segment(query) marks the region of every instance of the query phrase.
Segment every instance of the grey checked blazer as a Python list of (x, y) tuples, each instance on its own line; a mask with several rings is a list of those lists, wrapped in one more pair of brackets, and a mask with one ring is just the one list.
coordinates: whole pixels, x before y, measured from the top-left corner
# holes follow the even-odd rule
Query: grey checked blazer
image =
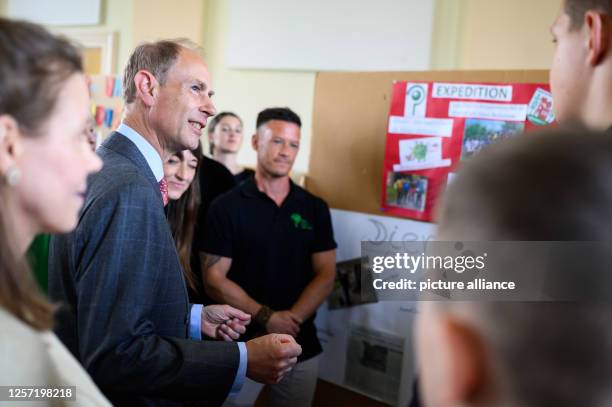
[(84, 366), (100, 388), (115, 405), (136, 406), (172, 406), (195, 400), (204, 405), (220, 405), (230, 391), (239, 363), (239, 350), (235, 343), (208, 341), (195, 341), (188, 339), (189, 306), (186, 288), (174, 242), (167, 224), (158, 184), (143, 155), (127, 137), (115, 132), (99, 147), (98, 152), (104, 163), (103, 169), (90, 177), (88, 190), (77, 228), (71, 234), (53, 237), (50, 247), (49, 270), (49, 295), (62, 305), (57, 315), (56, 334)]

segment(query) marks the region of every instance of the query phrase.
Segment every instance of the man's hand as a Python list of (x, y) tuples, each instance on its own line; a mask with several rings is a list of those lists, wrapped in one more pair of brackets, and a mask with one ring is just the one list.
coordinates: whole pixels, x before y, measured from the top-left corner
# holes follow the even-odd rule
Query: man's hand
[(202, 320), (201, 329), (204, 334), (215, 339), (221, 339), (227, 341), (238, 339), (240, 335), (246, 331), (246, 327), (250, 322), (251, 316), (239, 310), (228, 305), (206, 305), (202, 311)]
[(248, 360), (246, 376), (254, 380), (262, 383), (271, 384), (277, 384), (290, 371), (297, 362), (297, 358), (302, 352), (301, 346), (295, 342), (294, 338), (288, 335), (280, 334), (269, 334), (246, 342)]
[(277, 333), (288, 334), (294, 337), (296, 337), (300, 330), (300, 325), (303, 321), (295, 314), (288, 310), (284, 311), (280, 311), (272, 313), (267, 323), (265, 328), (268, 333)]

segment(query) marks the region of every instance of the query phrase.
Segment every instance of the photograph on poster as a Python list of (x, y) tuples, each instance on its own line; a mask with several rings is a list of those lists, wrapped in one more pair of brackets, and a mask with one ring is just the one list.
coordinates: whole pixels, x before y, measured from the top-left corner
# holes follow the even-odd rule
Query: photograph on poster
[(451, 165), (451, 159), (442, 159), (442, 139), (439, 137), (423, 137), (425, 138), (408, 139), (399, 141), (400, 163), (392, 167), (395, 172), (411, 171), (415, 171), (433, 168), (447, 167)]
[(345, 381), (346, 385), (370, 396), (394, 405), (397, 401), (402, 370), (404, 337), (358, 325), (351, 325), (348, 339)]
[(336, 264), (336, 278), (333, 290), (328, 299), (328, 306), (330, 310), (355, 306), (360, 304), (373, 303), (377, 302), (377, 297), (372, 285), (372, 276), (368, 266), (368, 261), (367, 257), (361, 257), (340, 262)]
[(524, 123), (520, 122), (514, 122), (478, 119), (466, 119), (462, 146), (461, 159), (463, 160), (471, 157), (489, 145), (508, 137), (511, 137), (524, 132)]
[(386, 205), (421, 211), (425, 209), (428, 182), (426, 177), (414, 174), (409, 174), (389, 172), (387, 176), (387, 194)]

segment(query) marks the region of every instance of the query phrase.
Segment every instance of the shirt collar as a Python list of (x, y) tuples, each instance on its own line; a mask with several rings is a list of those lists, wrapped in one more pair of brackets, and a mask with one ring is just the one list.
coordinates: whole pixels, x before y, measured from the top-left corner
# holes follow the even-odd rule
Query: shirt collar
[[(253, 198), (260, 197), (264, 197), (270, 199), (267, 195), (259, 190), (256, 183), (254, 176), (249, 179), (241, 183), (240, 186), (243, 194), (247, 197)], [(303, 191), (289, 178), (290, 188), (289, 193), (285, 199), (285, 203), (291, 199), (296, 199), (301, 200), (304, 196)]]
[(157, 182), (160, 182), (164, 175), (163, 168), (163, 161), (158, 153), (148, 141), (137, 132), (126, 124), (122, 122), (116, 131), (122, 134), (134, 143), (147, 162), (155, 177)]

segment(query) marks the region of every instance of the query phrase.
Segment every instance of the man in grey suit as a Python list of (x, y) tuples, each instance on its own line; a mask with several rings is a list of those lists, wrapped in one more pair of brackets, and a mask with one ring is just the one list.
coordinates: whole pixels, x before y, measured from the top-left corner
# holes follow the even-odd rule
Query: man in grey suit
[[(57, 316), (56, 333), (85, 367), (102, 390), (115, 405), (174, 406), (191, 400), (208, 405), (220, 405), (230, 391), (238, 392), (246, 376), (261, 382), (276, 383), (292, 368), (302, 350), (289, 335), (269, 335), (244, 343), (226, 342), (239, 337), (251, 316), (228, 306), (189, 304), (181, 267), (163, 209), (164, 191), (162, 158), (181, 150), (195, 148), (208, 118), (215, 114), (208, 68), (197, 49), (180, 41), (159, 41), (137, 47), (130, 57), (124, 73), (124, 94), (126, 112), (123, 124), (97, 149), (105, 167), (89, 180), (89, 187), (77, 228), (71, 234), (55, 237), (51, 243), (49, 265), (49, 290), (51, 298), (63, 304)], [(227, 341), (201, 341), (202, 334)]]

